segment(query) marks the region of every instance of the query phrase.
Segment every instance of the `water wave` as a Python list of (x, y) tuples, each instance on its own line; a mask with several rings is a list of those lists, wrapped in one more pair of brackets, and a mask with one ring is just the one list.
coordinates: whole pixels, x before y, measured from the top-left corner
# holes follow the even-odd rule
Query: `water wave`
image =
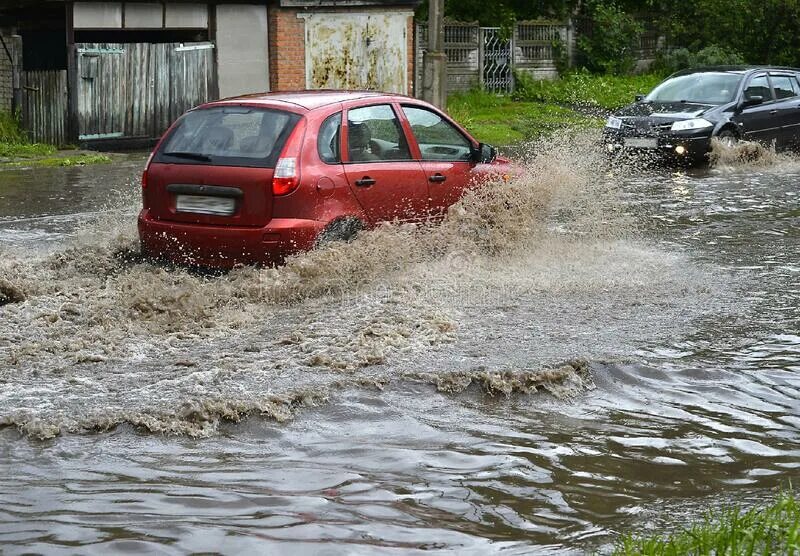
[[(468, 191), (439, 224), (387, 224), (363, 233), (350, 243), (333, 244), (293, 257), (281, 268), (239, 268), (219, 277), (150, 264), (138, 256), (133, 202), (109, 212), (80, 229), (67, 245), (53, 253), (31, 257), (10, 247), (0, 261), (0, 292), (7, 301), (0, 309), (0, 422), (35, 436), (111, 428), (122, 421), (163, 433), (211, 434), (220, 421), (258, 412), (280, 420), (291, 416), (301, 400), (325, 400), (332, 387), (382, 384), (418, 373), (422, 365), (435, 370), (429, 379), (439, 390), (453, 392), (474, 383), (490, 394), (545, 390), (556, 395), (582, 391), (590, 382), (586, 366), (560, 367), (562, 371), (464, 371), (464, 358), (482, 359), (495, 369), (549, 368), (558, 360), (602, 356), (638, 339), (640, 334), (662, 334), (674, 328), (677, 315), (691, 316), (693, 302), (714, 296), (715, 274), (636, 236), (636, 225), (620, 196), (620, 175), (606, 172), (590, 136), (577, 133), (534, 145), (520, 155), (515, 178)], [(612, 326), (609, 319), (629, 320), (627, 326)]]

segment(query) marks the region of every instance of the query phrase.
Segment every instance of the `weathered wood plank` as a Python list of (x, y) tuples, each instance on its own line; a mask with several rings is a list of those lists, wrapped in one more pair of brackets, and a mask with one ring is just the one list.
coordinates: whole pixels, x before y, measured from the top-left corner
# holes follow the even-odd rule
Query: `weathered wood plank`
[(67, 142), (66, 134), (68, 113), (67, 100), (67, 71), (33, 71), (23, 72), (24, 90), (22, 108), (22, 119), (23, 127), (29, 134), (33, 141), (61, 145)]
[(209, 100), (215, 73), (213, 51), (207, 43), (198, 43), (199, 48), (193, 48), (193, 44), (167, 43), (114, 44), (102, 43), (78, 44), (78, 98), (81, 137), (88, 138), (107, 136), (136, 137), (159, 137), (175, 119), (188, 109)]

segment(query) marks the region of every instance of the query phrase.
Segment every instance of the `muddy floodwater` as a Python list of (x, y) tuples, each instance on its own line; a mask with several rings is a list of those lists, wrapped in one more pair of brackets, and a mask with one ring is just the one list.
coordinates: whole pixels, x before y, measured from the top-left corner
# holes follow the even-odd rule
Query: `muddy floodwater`
[(353, 241), (296, 257), (279, 269), (242, 268), (216, 277), (150, 264), (139, 257), (135, 223), (143, 155), (102, 166), (0, 171), (0, 544), (3, 554), (219, 553), (232, 554), (516, 554), (609, 552), (620, 532), (670, 531), (724, 504), (758, 504), (800, 477), (800, 159), (768, 154), (745, 163), (728, 151), (713, 168), (691, 170), (606, 166), (587, 138), (575, 137), (519, 154), (524, 172), (511, 182), (468, 194), (438, 226), (386, 225)]

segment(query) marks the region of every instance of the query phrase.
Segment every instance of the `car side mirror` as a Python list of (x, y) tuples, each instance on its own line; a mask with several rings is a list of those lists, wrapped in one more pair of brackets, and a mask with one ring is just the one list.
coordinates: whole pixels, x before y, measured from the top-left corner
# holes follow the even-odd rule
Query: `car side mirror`
[(749, 97), (743, 99), (740, 104), (740, 108), (744, 108), (759, 105), (764, 103), (764, 97), (760, 96), (753, 96)]
[(472, 149), (472, 153), (471, 160), (476, 163), (490, 163), (494, 161), (496, 157), (496, 150), (493, 146), (483, 143), (479, 143), (478, 147)]
[(640, 102), (644, 100), (645, 96), (644, 94), (638, 93), (634, 96), (636, 102)]

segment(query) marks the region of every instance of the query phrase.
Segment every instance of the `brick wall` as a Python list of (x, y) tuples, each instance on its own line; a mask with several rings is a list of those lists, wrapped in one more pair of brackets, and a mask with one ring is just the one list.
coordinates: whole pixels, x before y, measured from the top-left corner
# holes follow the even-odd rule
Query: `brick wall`
[(415, 64), (416, 60), (415, 51), (415, 24), (413, 16), (409, 16), (407, 26), (407, 63), (408, 73), (407, 82), (408, 84), (406, 94), (410, 96), (414, 96), (415, 90), (415, 83), (414, 83), (416, 72)]
[[(0, 44), (0, 112), (9, 112), (12, 106), (13, 90), (12, 66), (4, 48)], [(3, 34), (3, 38), (10, 50), (14, 47), (14, 43), (8, 35)]]
[[(297, 16), (303, 10), (286, 8), (270, 7), (268, 14), (268, 34), (270, 69), (270, 87), (272, 91), (305, 89), (306, 84), (305, 65), (305, 20)], [(413, 16), (409, 16), (407, 27), (407, 43), (408, 89), (407, 94), (413, 95), (414, 65), (415, 61), (414, 50), (414, 23)], [(372, 11), (386, 13), (385, 9), (358, 8), (358, 13), (368, 13)]]
[(292, 90), (305, 88), (305, 21), (297, 17), (298, 10), (270, 7), (268, 14), (268, 34), (270, 69), (270, 90)]

